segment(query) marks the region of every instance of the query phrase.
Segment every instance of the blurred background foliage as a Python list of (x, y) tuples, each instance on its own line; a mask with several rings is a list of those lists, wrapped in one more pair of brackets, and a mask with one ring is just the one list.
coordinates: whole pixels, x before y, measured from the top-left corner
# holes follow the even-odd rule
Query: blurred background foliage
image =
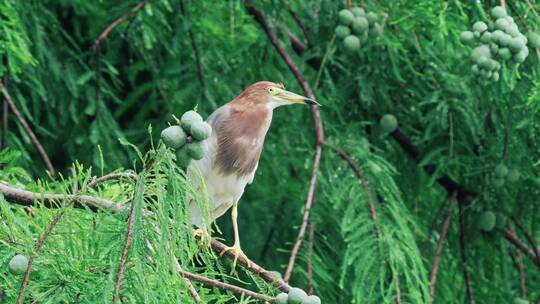
[[(368, 10), (389, 15), (384, 33), (377, 39), (369, 39), (357, 53), (347, 52), (333, 36), (339, 13), (348, 1), (295, 1), (271, 0), (248, 2), (261, 10), (315, 91), (330, 145), (345, 149), (361, 167), (376, 198), (378, 222), (370, 217), (368, 196), (346, 163), (327, 149), (323, 155), (312, 219), (315, 226), (314, 249), (311, 255), (303, 245), (291, 284), (305, 289), (309, 280), (324, 303), (395, 303), (398, 292), (403, 303), (429, 303), (429, 276), (449, 194), (436, 180), (446, 175), (477, 194), (465, 204), (452, 208), (448, 235), (442, 252), (434, 303), (463, 303), (468, 301), (461, 257), (459, 213), (461, 209), (468, 270), (477, 303), (509, 303), (520, 297), (535, 302), (540, 296), (540, 268), (504, 239), (504, 227), (519, 231), (509, 219), (514, 216), (536, 240), (540, 240), (539, 169), (540, 54), (534, 48), (525, 62), (514, 69), (503, 68), (501, 80), (483, 87), (470, 69), (469, 47), (459, 42), (459, 34), (478, 20), (487, 21), (487, 7), (497, 5), (496, 1), (352, 1)], [(131, 142), (142, 151), (151, 150), (162, 129), (177, 115), (195, 107), (205, 117), (253, 82), (264, 80), (283, 82), (289, 90), (302, 93), (301, 88), (258, 24), (246, 13), (243, 1), (152, 0), (112, 31), (95, 50), (94, 41), (110, 23), (129, 12), (138, 1), (28, 1), (0, 0), (0, 72), (7, 81), (8, 90), (62, 176), (69, 176), (72, 163), (79, 162), (80, 178), (133, 167), (138, 154), (119, 140)], [(284, 272), (300, 221), (309, 181), (315, 139), (308, 108), (288, 107), (276, 110), (254, 184), (247, 189), (240, 203), (240, 230), (246, 254), (265, 268)], [(33, 297), (44, 303), (74, 303), (76, 294), (86, 294), (112, 282), (125, 231), (124, 222), (107, 213), (89, 214), (73, 212), (56, 234), (65, 235), (70, 228), (77, 242), (68, 238), (51, 238), (42, 259), (53, 264), (35, 271)], [(0, 180), (39, 191), (69, 192), (70, 180), (52, 181), (27, 134), (12, 113), (8, 113), (8, 128), (1, 127), (8, 146), (2, 146)], [(173, 278), (163, 287), (155, 287), (161, 276), (141, 276), (137, 267), (127, 272), (126, 303), (190, 301), (187, 293)], [(15, 233), (21, 239), (10, 245), (6, 231), (1, 234), (4, 257), (29, 249), (54, 212), (41, 209), (33, 223)], [(397, 142), (379, 130), (377, 120), (386, 112), (397, 116), (400, 129), (422, 153), (418, 159), (411, 159)], [(525, 1), (505, 1), (521, 30), (539, 31), (538, 5)], [(104, 233), (111, 239), (97, 241), (102, 257), (79, 255), (69, 258), (53, 244), (63, 243), (76, 251)], [(507, 223), (490, 232), (480, 231), (476, 225), (483, 211), (496, 211)], [(2, 223), (19, 227), (29, 215), (2, 202)], [(104, 268), (108, 275), (87, 273), (88, 278), (77, 277), (87, 269), (69, 266), (74, 275), (66, 276), (64, 259)], [(494, 185), (494, 168), (501, 163), (519, 173), (519, 179)], [(199, 286), (209, 303), (239, 302), (230, 294)], [(107, 186), (104, 197), (128, 199), (135, 185)], [(136, 287), (159, 288), (168, 295), (174, 290), (183, 290), (181, 298), (160, 298)], [(232, 241), (229, 216), (217, 220), (225, 239)], [(227, 271), (209, 260), (204, 272), (219, 276)], [(70, 294), (49, 281), (64, 280), (79, 288)], [(292, 34), (306, 47), (302, 54), (296, 54), (289, 43)], [(186, 264), (197, 250), (190, 248), (177, 253)], [(16, 286), (17, 281), (0, 272), (1, 286)], [(156, 173), (150, 177), (151, 183), (175, 183)], [(169, 241), (177, 247), (189, 238), (177, 234)], [(325, 57), (326, 63), (319, 71), (308, 63)], [(83, 232), (95, 222), (102, 223), (97, 231)], [(311, 281), (305, 269), (308, 262), (314, 265)], [(254, 281), (270, 295), (276, 290)], [(95, 303), (97, 298), (80, 298), (81, 303)], [(173, 172), (170, 163), (160, 173)], [(142, 254), (133, 264), (145, 264)], [(291, 10), (306, 28), (305, 34)], [(156, 199), (166, 205), (167, 199)]]

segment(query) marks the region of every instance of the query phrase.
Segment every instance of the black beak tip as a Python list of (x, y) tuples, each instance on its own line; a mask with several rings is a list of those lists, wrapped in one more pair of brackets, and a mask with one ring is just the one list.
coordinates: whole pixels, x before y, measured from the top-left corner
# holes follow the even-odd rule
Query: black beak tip
[(320, 104), (314, 100), (312, 99), (306, 99), (306, 104), (312, 105), (316, 105), (320, 106)]

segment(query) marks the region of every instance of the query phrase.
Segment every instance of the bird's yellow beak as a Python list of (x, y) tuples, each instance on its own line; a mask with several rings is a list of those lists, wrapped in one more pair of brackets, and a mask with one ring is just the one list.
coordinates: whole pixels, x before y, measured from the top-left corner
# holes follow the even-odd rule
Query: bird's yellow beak
[(319, 103), (312, 99), (295, 93), (280, 89), (280, 91), (275, 96), (283, 100), (292, 102), (296, 103), (314, 105), (320, 105)]

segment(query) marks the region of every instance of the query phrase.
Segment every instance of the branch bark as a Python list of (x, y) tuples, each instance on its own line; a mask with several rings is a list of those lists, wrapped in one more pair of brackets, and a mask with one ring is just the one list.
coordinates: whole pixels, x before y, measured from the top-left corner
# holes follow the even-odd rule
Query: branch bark
[(448, 230), (451, 216), (452, 214), (452, 207), (455, 200), (455, 195), (452, 195), (452, 197), (448, 198), (447, 209), (447, 214), (441, 230), (441, 233), (436, 247), (434, 260), (432, 266), (430, 278), (430, 282), (429, 289), (431, 297), (431, 303), (435, 302), (434, 301), (435, 290), (437, 280), (438, 268), (439, 268), (440, 258), (442, 250)]
[(529, 249), (516, 235), (514, 231), (510, 229), (505, 229), (504, 231), (504, 235), (505, 239), (515, 246), (515, 247), (521, 251), (526, 255), (533, 260), (538, 267), (540, 267), (540, 261), (537, 260), (534, 252)]
[(136, 12), (143, 8), (147, 2), (147, 0), (143, 0), (137, 4), (126, 14), (117, 19), (110, 24), (95, 40), (92, 48), (95, 50), (100, 46), (102, 42), (106, 40), (109, 33), (113, 30), (119, 25), (125, 21), (129, 18)]
[[(315, 154), (311, 175), (311, 179), (306, 200), (301, 226), (295, 243), (292, 249), (291, 254), (284, 277), (284, 281), (288, 282), (295, 264), (297, 255), (304, 238), (309, 218), (310, 211), (313, 203), (317, 180), (317, 176), (323, 147), (326, 142), (322, 121), (319, 109), (316, 105), (311, 108), (312, 118), (315, 130), (316, 139)], [(304, 76), (279, 41), (277, 37), (270, 27), (263, 15), (259, 10), (252, 6), (245, 4), (246, 11), (255, 18), (266, 34), (270, 41), (291, 71), (304, 91), (307, 97), (315, 99), (313, 92), (306, 80)]]
[(466, 248), (465, 231), (465, 220), (462, 206), (459, 204), (459, 234), (460, 248), (462, 264), (462, 268), (466, 287), (467, 295), (470, 304), (476, 304), (474, 297), (470, 276), (467, 266)]
[(38, 151), (46, 166), (51, 175), (53, 178), (56, 174), (55, 170), (45, 150), (30, 127), (28, 123), (19, 110), (13, 101), (9, 93), (4, 85), (0, 81), (0, 90), (1, 90), (5, 100), (11, 109), (11, 110), (15, 115), (30, 138), (34, 145)]

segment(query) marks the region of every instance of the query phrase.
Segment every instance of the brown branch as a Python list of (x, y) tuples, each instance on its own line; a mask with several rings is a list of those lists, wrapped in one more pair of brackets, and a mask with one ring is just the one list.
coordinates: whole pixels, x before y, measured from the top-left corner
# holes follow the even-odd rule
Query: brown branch
[[(8, 202), (27, 206), (32, 205), (36, 202), (42, 203), (43, 207), (52, 208), (58, 208), (62, 207), (59, 203), (68, 199), (72, 200), (76, 203), (72, 206), (76, 208), (87, 209), (96, 213), (100, 209), (107, 209), (114, 213), (120, 212), (126, 210), (126, 204), (119, 204), (109, 201), (85, 195), (76, 196), (72, 195), (52, 194), (42, 194), (19, 189), (9, 185), (0, 182), (0, 191)], [(272, 273), (253, 262), (248, 268), (248, 261), (238, 256), (238, 265), (240, 265), (265, 281), (272, 284), (283, 292), (288, 292), (291, 287), (281, 279), (277, 277)], [(228, 246), (214, 239), (211, 239), (211, 246), (215, 252), (220, 253)], [(232, 260), (234, 256), (230, 251), (223, 255)]]
[(297, 13), (289, 7), (288, 10), (289, 14), (291, 15), (293, 19), (300, 29), (305, 40), (307, 44), (309, 44), (309, 40), (307, 28), (306, 27), (302, 21)]
[(51, 175), (53, 178), (56, 174), (55, 170), (45, 150), (30, 127), (26, 120), (21, 113), (13, 101), (9, 93), (4, 85), (0, 81), (0, 89), (2, 92), (4, 97), (4, 101), (7, 102), (12, 111), (15, 115), (18, 120), (21, 124), (35, 146), (44, 162)]
[[(8, 133), (8, 114), (9, 110), (7, 98), (3, 98), (2, 105), (2, 137), (0, 140), (0, 149), (7, 147), (8, 141), (7, 137)], [(7, 74), (5, 75), (4, 75), (2, 80), (3, 82), (3, 86), (7, 88), (8, 84), (8, 78)]]
[(536, 240), (533, 237), (517, 219), (513, 216), (511, 218), (514, 223), (522, 232), (525, 236), (528, 242), (531, 246), (534, 254), (536, 258), (536, 263), (540, 265), (540, 249), (537, 244)]
[(147, 0), (143, 0), (136, 5), (126, 14), (117, 19), (108, 26), (95, 40), (92, 48), (95, 50), (100, 46), (103, 41), (107, 39), (107, 37), (112, 30), (132, 16), (133, 14), (139, 10), (144, 7), (144, 6), (147, 2)]
[(363, 187), (368, 197), (370, 204), (370, 210), (371, 216), (373, 221), (376, 222), (377, 218), (377, 215), (375, 207), (375, 202), (374, 198), (369, 189), (368, 185), (367, 180), (360, 169), (356, 164), (352, 158), (343, 150), (335, 147), (330, 148), (340, 157), (347, 162), (355, 174), (360, 180)]
[[(326, 141), (324, 134), (323, 124), (320, 115), (320, 111), (316, 105), (311, 108), (312, 117), (316, 135), (315, 157), (314, 158), (310, 182), (301, 225), (296, 241), (292, 249), (288, 265), (284, 277), (284, 281), (288, 282), (292, 273), (298, 252), (302, 243), (306, 230), (309, 218), (309, 214), (312, 206), (316, 187), (317, 177), (323, 145)], [(252, 6), (245, 4), (247, 12), (252, 15), (262, 28), (277, 51), (294, 75), (300, 85), (303, 89), (307, 97), (315, 99), (314, 94), (304, 76), (279, 41), (277, 37), (260, 11)]]
[(127, 178), (135, 181), (137, 179), (137, 175), (135, 173), (127, 172), (121, 172), (117, 173), (112, 173), (99, 177), (95, 177), (89, 182), (87, 186), (90, 188), (94, 188), (97, 185), (110, 180), (115, 180), (125, 178)]
[(243, 294), (257, 300), (270, 302), (272, 303), (274, 302), (272, 298), (268, 296), (246, 289), (230, 284), (218, 281), (218, 280), (211, 279), (198, 274), (193, 273), (181, 270), (180, 273), (187, 278), (203, 283), (203, 284), (213, 286), (222, 289), (231, 291), (239, 294)]
[(400, 282), (399, 277), (397, 277), (396, 282), (396, 290), (395, 303), (397, 304), (401, 304), (401, 297)]
[(443, 247), (448, 230), (451, 217), (452, 213), (452, 207), (455, 200), (455, 194), (448, 198), (447, 208), (446, 209), (447, 214), (442, 227), (440, 236), (436, 247), (434, 260), (432, 266), (431, 272), (430, 279), (429, 289), (431, 297), (431, 304), (434, 300), (435, 291), (436, 287), (437, 277), (442, 249)]
[[(138, 180), (134, 192), (134, 196), (131, 203), (128, 221), (128, 225), (126, 233), (125, 240), (119, 264), (117, 274), (117, 279), (112, 299), (112, 304), (115, 304), (117, 300), (120, 296), (120, 292), (124, 275), (127, 258), (133, 239), (133, 235), (135, 223), (135, 213), (136, 199), (137, 191), (143, 191), (143, 184), (141, 180)], [(141, 185), (141, 189), (137, 189), (139, 185)]]
[(200, 83), (202, 96), (204, 97), (205, 91), (206, 91), (203, 73), (203, 70), (199, 52), (192, 29), (189, 29), (188, 32), (190, 39), (192, 48), (194, 52), (196, 61), (198, 78)]
[(314, 293), (314, 289), (312, 284), (313, 276), (312, 262), (311, 261), (313, 254), (313, 244), (315, 225), (314, 223), (311, 223), (310, 228), (309, 234), (308, 249), (308, 259), (307, 268), (308, 288), (308, 295), (312, 295)]
[(510, 229), (505, 229), (504, 231), (504, 235), (505, 239), (515, 246), (516, 248), (520, 250), (530, 258), (534, 261), (537, 266), (540, 267), (540, 261), (537, 260), (535, 255), (533, 251), (532, 251), (516, 236), (515, 232)]
[(460, 248), (462, 264), (463, 273), (466, 287), (467, 294), (470, 304), (474, 304), (476, 303), (474, 298), (470, 275), (467, 266), (466, 248), (465, 231), (465, 219), (463, 209), (461, 204), (459, 204), (459, 234)]
[(518, 249), (516, 252), (517, 266), (519, 274), (520, 282), (520, 292), (521, 298), (526, 299), (527, 299), (526, 284), (524, 267), (523, 262), (523, 257), (520, 251)]

